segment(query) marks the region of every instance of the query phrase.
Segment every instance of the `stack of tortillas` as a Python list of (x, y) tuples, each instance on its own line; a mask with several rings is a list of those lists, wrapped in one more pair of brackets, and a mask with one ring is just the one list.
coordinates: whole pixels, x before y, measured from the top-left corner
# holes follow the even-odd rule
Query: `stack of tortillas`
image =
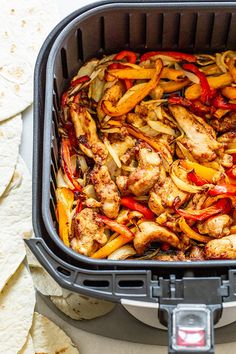
[(32, 234), (31, 207), (31, 177), (24, 161), (19, 154), (23, 124), (21, 114), (33, 101), (33, 74), (35, 62), (40, 48), (47, 35), (58, 21), (58, 12), (55, 0), (0, 0), (0, 141), (0, 219), (1, 223), (0, 232), (0, 267), (1, 271), (0, 282), (0, 354), (62, 353), (71, 354), (79, 353), (72, 343), (69, 337), (58, 327), (46, 318), (34, 312), (35, 308), (35, 289), (26, 259), (26, 251), (23, 238), (30, 238)]

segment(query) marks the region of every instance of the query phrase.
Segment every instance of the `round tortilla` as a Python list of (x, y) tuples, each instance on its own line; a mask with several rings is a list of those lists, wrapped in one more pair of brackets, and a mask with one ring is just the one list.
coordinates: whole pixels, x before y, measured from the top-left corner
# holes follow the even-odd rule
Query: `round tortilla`
[(18, 157), (19, 147), (21, 140), (22, 126), (22, 122), (21, 115), (17, 115), (17, 116), (0, 123), (0, 157), (1, 155), (0, 164), (0, 196), (1, 196), (10, 182), (12, 178), (14, 172)]
[(27, 338), (27, 339), (23, 347), (22, 348), (18, 353), (19, 354), (35, 354), (34, 348), (33, 345), (32, 337), (29, 334)]
[(1, 229), (10, 234), (16, 234), (23, 238), (27, 239), (31, 237), (32, 233), (32, 203), (31, 186), (32, 184), (31, 177), (23, 159), (19, 155), (17, 165), (11, 182), (5, 191), (3, 195), (0, 200), (0, 211)]
[(35, 293), (31, 277), (25, 266), (22, 264), (6, 285), (0, 295), (0, 333), (1, 353), (8, 354), (18, 353), (25, 344), (28, 334), (32, 324), (35, 302)]
[(99, 317), (103, 316), (110, 312), (114, 309), (115, 305), (114, 303), (102, 300), (97, 299), (83, 295), (72, 293), (68, 291), (63, 289), (63, 296), (51, 296), (50, 298), (51, 300), (57, 308), (71, 318), (77, 320), (90, 320)]
[(35, 312), (32, 327), (30, 332), (32, 337), (34, 348), (36, 353), (44, 353), (50, 354), (54, 353), (73, 354), (79, 354), (79, 350), (74, 347), (72, 342), (70, 338), (66, 335), (64, 331), (63, 331), (51, 321), (45, 317)]
[(30, 267), (30, 270), (34, 285), (37, 290), (42, 294), (48, 296), (52, 296), (50, 295), (57, 296), (61, 296), (62, 294), (62, 289), (52, 277), (46, 272), (44, 268), (40, 267)]
[(48, 1), (44, 0), (39, 1), (33, 0), (12, 0), (10, 1), (0, 0), (1, 11), (0, 12), (0, 24), (1, 22), (0, 34), (0, 122), (21, 112), (31, 104), (33, 99), (33, 71), (38, 52), (49, 31), (56, 25), (58, 17), (58, 13), (55, 0)]
[(12, 179), (4, 194), (0, 199), (0, 218), (1, 222), (0, 243), (0, 267), (1, 271), (0, 282), (0, 292), (6, 283), (17, 269), (25, 257), (26, 253), (22, 237), (28, 236), (32, 233), (31, 212), (31, 181), (29, 173), (22, 159), (21, 160), (20, 156)]

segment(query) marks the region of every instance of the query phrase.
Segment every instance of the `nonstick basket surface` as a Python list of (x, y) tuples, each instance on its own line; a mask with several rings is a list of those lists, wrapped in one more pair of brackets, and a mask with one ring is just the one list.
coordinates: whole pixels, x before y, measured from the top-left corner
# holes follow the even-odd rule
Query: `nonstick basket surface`
[[(141, 298), (147, 290), (153, 273), (167, 275), (171, 272), (182, 277), (189, 268), (201, 275), (209, 276), (227, 273), (228, 268), (236, 265), (236, 261), (169, 262), (149, 261), (119, 261), (95, 260), (81, 255), (66, 247), (58, 236), (55, 216), (56, 200), (55, 194), (56, 186), (56, 174), (59, 167), (58, 142), (58, 121), (60, 106), (60, 97), (71, 79), (83, 62), (93, 57), (111, 53), (124, 49), (130, 49), (139, 52), (154, 50), (175, 50), (189, 52), (212, 52), (230, 49), (236, 50), (236, 2), (172, 2), (126, 2), (102, 1), (94, 4), (73, 14), (61, 23), (47, 41), (41, 51), (38, 61), (35, 74), (35, 91), (34, 164), (33, 197), (34, 201), (33, 218), (36, 240), (31, 243), (36, 255), (42, 263), (46, 262), (46, 267), (55, 279), (55, 264), (61, 264), (61, 273), (58, 266), (57, 281), (62, 277), (68, 280), (68, 288), (77, 281), (77, 271), (83, 269), (85, 275), (80, 273), (80, 278), (87, 279), (88, 274), (100, 275), (104, 282), (104, 287), (110, 286), (110, 282), (115, 276), (119, 286), (119, 277), (126, 276), (127, 282), (134, 280), (134, 287)], [(142, 287), (137, 279), (142, 280), (145, 291), (138, 291)], [(84, 282), (82, 281), (76, 291), (83, 290)], [(124, 283), (123, 290), (119, 293), (126, 294)]]

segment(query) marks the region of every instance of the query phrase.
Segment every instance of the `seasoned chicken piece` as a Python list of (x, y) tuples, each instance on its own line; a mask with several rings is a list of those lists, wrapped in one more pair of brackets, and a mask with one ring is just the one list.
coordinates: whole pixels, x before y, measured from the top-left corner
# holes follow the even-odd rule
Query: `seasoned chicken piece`
[(233, 221), (231, 217), (225, 214), (214, 216), (213, 216), (206, 220), (206, 221), (199, 223), (197, 227), (199, 232), (202, 234), (206, 234), (210, 236), (210, 237), (219, 238), (226, 236), (230, 234), (230, 225), (231, 227)]
[(169, 108), (174, 117), (181, 128), (182, 128), (186, 135), (186, 137), (181, 140), (181, 143), (191, 152), (195, 159), (199, 161), (213, 161), (216, 157), (216, 151), (222, 146), (215, 140), (215, 134), (214, 129), (207, 124), (203, 119), (192, 114), (188, 110), (181, 106), (175, 105), (170, 105)]
[(149, 207), (156, 215), (160, 215), (162, 213), (167, 209), (165, 208), (171, 208), (176, 197), (179, 197), (179, 203), (181, 203), (177, 205), (181, 205), (183, 204), (187, 201), (189, 197), (189, 193), (183, 191), (178, 188), (174, 183), (170, 177), (166, 177), (164, 181), (157, 181), (157, 182), (154, 187), (150, 193), (149, 204), (148, 202)]
[(122, 141), (118, 141), (111, 144), (113, 149), (115, 150), (118, 156), (122, 159), (122, 157), (127, 151), (135, 146), (135, 140), (130, 137), (131, 136), (126, 136), (124, 140)]
[(178, 248), (180, 247), (180, 242), (177, 236), (166, 228), (158, 225), (157, 223), (150, 221), (146, 221), (144, 222), (139, 224), (138, 226), (138, 230), (135, 235), (134, 242), (134, 246), (138, 254), (143, 254), (144, 252), (152, 242), (165, 242), (169, 244), (173, 247)]
[(137, 196), (145, 194), (151, 189), (156, 182), (159, 177), (161, 160), (160, 159), (158, 153), (155, 152), (148, 148), (141, 148), (139, 151), (138, 166), (136, 170), (129, 175), (127, 182), (127, 186), (130, 192)]
[(130, 193), (128, 189), (128, 183), (127, 185), (128, 180), (128, 176), (118, 176), (116, 179), (116, 185), (118, 186), (119, 190), (122, 195), (128, 195)]
[(236, 112), (231, 112), (226, 116), (225, 116), (221, 119), (212, 119), (210, 123), (211, 123), (212, 127), (218, 132), (222, 132), (222, 133), (231, 131), (236, 130)]
[(108, 154), (107, 150), (104, 144), (98, 139), (96, 124), (90, 114), (85, 108), (72, 105), (70, 109), (71, 118), (74, 125), (75, 129), (76, 136), (80, 144), (79, 144), (82, 151), (89, 157), (93, 158), (96, 162), (100, 163), (104, 161)]
[(94, 168), (91, 174), (91, 179), (95, 189), (97, 195), (102, 204), (102, 209), (105, 215), (110, 218), (116, 218), (118, 214), (119, 210), (119, 205), (120, 199), (118, 190), (116, 184), (112, 180), (106, 165), (101, 166), (97, 165)]
[(227, 236), (223, 237), (220, 239), (215, 239), (211, 241), (208, 242), (205, 247), (205, 257), (208, 259), (236, 259), (236, 234), (234, 234)]
[(85, 208), (78, 214), (72, 219), (72, 234), (73, 238), (71, 242), (72, 249), (84, 255), (89, 256), (93, 253), (98, 249), (99, 245), (102, 245), (107, 242), (107, 237), (104, 233), (104, 227), (102, 222), (97, 218), (97, 214), (91, 209)]
[(189, 257), (190, 260), (193, 261), (204, 260), (204, 252), (203, 248), (201, 248), (197, 246), (192, 246), (190, 250)]

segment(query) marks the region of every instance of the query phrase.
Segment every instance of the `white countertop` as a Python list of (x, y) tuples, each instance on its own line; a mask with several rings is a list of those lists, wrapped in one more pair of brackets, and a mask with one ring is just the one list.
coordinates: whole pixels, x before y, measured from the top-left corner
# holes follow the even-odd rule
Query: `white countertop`
[[(72, 326), (58, 316), (40, 299), (38, 301), (38, 310), (43, 314), (49, 317), (70, 335), (73, 341), (78, 345), (81, 354), (127, 354), (125, 353), (134, 354), (152, 354), (157, 353), (162, 354), (167, 353), (167, 348), (159, 346), (139, 344), (117, 340), (111, 339), (86, 332)], [(32, 169), (32, 149), (33, 139), (32, 135), (33, 123), (33, 111), (31, 106), (23, 114), (23, 136), (21, 148), (21, 153), (30, 170)], [(85, 0), (57, 0), (59, 13), (61, 19), (73, 11), (90, 3), (94, 3), (97, 1)], [(227, 344), (217, 345), (216, 354), (236, 354), (236, 343), (229, 343)]]

